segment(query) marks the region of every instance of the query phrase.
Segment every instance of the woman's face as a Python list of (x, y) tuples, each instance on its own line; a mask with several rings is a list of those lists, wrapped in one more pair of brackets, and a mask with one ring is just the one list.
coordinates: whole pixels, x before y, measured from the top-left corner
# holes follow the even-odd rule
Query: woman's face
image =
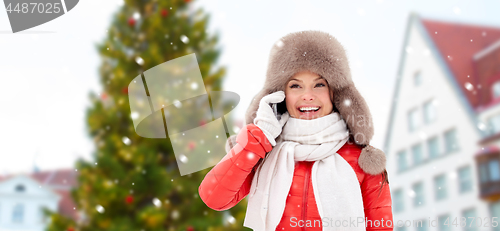
[(314, 73), (307, 71), (302, 71), (291, 77), (287, 83), (285, 91), (285, 100), (287, 109), (291, 117), (299, 119), (304, 119), (309, 120), (325, 116), (331, 113), (333, 109), (332, 98), (333, 100), (333, 92), (330, 92), (328, 83), (325, 79)]

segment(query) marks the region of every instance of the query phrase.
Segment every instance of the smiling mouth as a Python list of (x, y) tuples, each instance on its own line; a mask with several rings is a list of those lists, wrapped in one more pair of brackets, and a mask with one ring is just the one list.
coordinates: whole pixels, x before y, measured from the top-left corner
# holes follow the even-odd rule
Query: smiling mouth
[(305, 113), (309, 113), (318, 111), (321, 107), (306, 107), (304, 108), (298, 108), (299, 111)]

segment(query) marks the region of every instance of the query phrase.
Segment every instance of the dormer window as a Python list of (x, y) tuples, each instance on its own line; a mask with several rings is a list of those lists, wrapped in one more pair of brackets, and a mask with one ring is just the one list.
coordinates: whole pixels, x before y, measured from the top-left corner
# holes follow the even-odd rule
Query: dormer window
[(24, 192), (25, 190), (25, 189), (24, 185), (18, 185), (15, 187), (15, 191), (18, 192)]
[(497, 80), (492, 86), (493, 99), (494, 98), (496, 98), (500, 96), (500, 80)]

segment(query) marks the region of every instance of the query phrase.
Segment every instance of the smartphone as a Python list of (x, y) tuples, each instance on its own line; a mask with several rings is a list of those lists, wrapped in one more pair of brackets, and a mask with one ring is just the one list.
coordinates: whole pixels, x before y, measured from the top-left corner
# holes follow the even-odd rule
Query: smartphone
[(273, 103), (272, 106), (275, 117), (279, 120), (280, 120), (281, 115), (278, 115), (277, 108), (277, 103)]
[(279, 103), (273, 103), (272, 106), (275, 117), (279, 120), (281, 119), (281, 115), (285, 113), (287, 110), (285, 101), (283, 101)]

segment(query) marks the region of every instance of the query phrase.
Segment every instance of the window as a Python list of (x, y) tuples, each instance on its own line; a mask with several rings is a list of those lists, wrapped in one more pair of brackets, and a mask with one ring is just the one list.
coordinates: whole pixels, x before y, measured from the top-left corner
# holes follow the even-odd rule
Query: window
[(489, 129), (490, 134), (495, 134), (499, 132), (500, 132), (500, 114), (496, 114), (498, 115), (494, 115), (488, 118), (487, 121)]
[(449, 215), (450, 214), (446, 214), (444, 215), (438, 216), (438, 230), (441, 231), (450, 231), (451, 229), (450, 224), (453, 222), (450, 222)]
[(422, 144), (415, 144), (417, 145), (413, 145), (411, 149), (412, 150), (413, 164), (416, 165), (417, 165), (423, 162)]
[(470, 208), (462, 211), (462, 217), (466, 218), (465, 219), (465, 223), (464, 226), (465, 226), (463, 230), (468, 231), (476, 231), (477, 229), (477, 219), (476, 212), (474, 208)]
[(407, 169), (408, 165), (407, 163), (406, 150), (402, 150), (397, 153), (397, 159), (398, 167), (397, 165), (398, 172), (400, 172), (406, 169)]
[(416, 130), (418, 128), (419, 124), (418, 113), (416, 108), (411, 110), (408, 113), (408, 119), (409, 131), (412, 132)]
[(463, 193), (468, 192), (472, 190), (472, 183), (471, 168), (470, 166), (466, 166), (458, 169), (459, 190), (460, 193)]
[(480, 179), (481, 183), (499, 181), (500, 179), (500, 168), (499, 163), (497, 159), (490, 159), (489, 161), (483, 162), (479, 165), (479, 169)]
[(15, 223), (21, 223), (23, 222), (24, 214), (24, 208), (23, 204), (16, 204), (13, 209), (12, 218), (12, 222)]
[(426, 231), (428, 230), (428, 226), (427, 221), (426, 219), (420, 219), (422, 220), (418, 220), (415, 224), (416, 226), (416, 230), (419, 231)]
[(436, 120), (437, 115), (436, 117), (436, 111), (435, 102), (434, 100), (430, 100), (426, 102), (425, 102), (423, 107), (424, 121), (427, 124), (429, 124)]
[(435, 196), (436, 200), (441, 200), (445, 198), (446, 198), (447, 194), (446, 185), (446, 176), (445, 174), (441, 174), (437, 176), (434, 179)]
[(457, 140), (456, 129), (454, 128), (445, 132), (444, 136), (445, 140), (446, 152), (448, 153), (453, 152), (458, 150), (458, 145)]
[(402, 189), (398, 189), (394, 191), (394, 212), (400, 212), (404, 210), (404, 196), (403, 191)]
[(427, 142), (428, 152), (429, 154), (429, 158), (435, 158), (439, 156), (439, 141), (437, 136), (430, 138)]
[(488, 162), (488, 169), (490, 174), (489, 175), (489, 180), (492, 181), (496, 181), (500, 180), (500, 173), (499, 164), (498, 160), (493, 159)]
[(24, 185), (18, 185), (15, 187), (15, 191), (18, 192), (24, 192), (25, 190), (25, 189)]
[(484, 162), (480, 164), (479, 167), (480, 182), (482, 183), (487, 182), (489, 177), (488, 176), (488, 166), (486, 162)]
[(493, 99), (494, 98), (498, 98), (496, 97), (500, 96), (500, 81), (496, 81), (492, 86)]
[(414, 82), (414, 86), (420, 86), (422, 82), (422, 76), (421, 71), (416, 71), (413, 77)]
[(424, 197), (423, 182), (417, 182), (419, 183), (415, 183), (412, 188), (413, 188), (414, 194), (415, 194), (413, 199), (413, 203), (414, 207), (418, 207), (424, 204), (425, 202)]

